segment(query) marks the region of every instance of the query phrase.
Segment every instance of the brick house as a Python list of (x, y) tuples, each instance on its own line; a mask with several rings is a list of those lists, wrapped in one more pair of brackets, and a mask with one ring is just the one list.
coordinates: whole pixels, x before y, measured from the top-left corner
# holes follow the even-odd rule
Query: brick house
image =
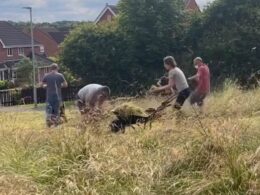
[[(0, 21), (0, 80), (4, 80), (15, 81), (16, 77), (17, 63), (22, 59), (25, 57), (31, 57), (32, 53), (31, 48), (31, 37), (21, 31), (20, 30), (9, 23), (4, 21)], [(35, 54), (36, 56), (41, 56), (41, 58), (45, 58), (44, 46), (38, 42), (36, 40), (34, 44), (35, 48)], [(36, 58), (36, 62), (39, 68), (38, 67), (39, 79), (41, 73), (42, 75), (46, 68), (48, 68), (50, 62), (49, 60), (47, 64), (41, 63), (43, 64), (38, 64), (37, 61), (37, 57)]]
[(196, 1), (197, 0), (184, 0), (185, 8), (186, 10), (190, 11), (194, 11), (201, 12), (201, 10), (199, 6)]
[[(105, 8), (104, 8), (98, 16), (95, 21), (95, 24), (98, 24), (106, 22), (110, 22), (113, 18), (117, 16), (118, 12), (117, 6), (113, 5), (106, 4)], [(196, 11), (200, 12), (201, 11), (200, 8), (197, 3), (196, 0), (184, 0), (185, 9), (191, 11)]]
[(110, 22), (113, 18), (117, 16), (118, 12), (117, 6), (113, 5), (106, 4), (105, 8), (102, 11), (98, 16), (95, 21), (95, 24), (99, 24), (105, 22)]
[[(58, 55), (60, 51), (60, 45), (68, 34), (68, 32), (64, 31), (60, 31), (54, 28), (35, 28), (34, 33), (34, 38), (35, 40), (43, 45), (45, 49), (45, 53), (47, 57), (54, 57)], [(28, 31), (27, 34), (29, 34)]]

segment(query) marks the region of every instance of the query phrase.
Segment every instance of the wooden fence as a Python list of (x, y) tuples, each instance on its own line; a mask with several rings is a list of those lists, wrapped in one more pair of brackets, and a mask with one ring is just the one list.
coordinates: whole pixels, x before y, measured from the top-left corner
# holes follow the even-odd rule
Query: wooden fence
[[(0, 106), (11, 106), (25, 104), (29, 104), (33, 103), (33, 89), (31, 88), (27, 89), (14, 89), (4, 90), (0, 90)], [(74, 87), (70, 86), (70, 87), (62, 89), (62, 96), (64, 101), (70, 101), (74, 100), (76, 95), (78, 91), (81, 87)], [(37, 91), (37, 102), (40, 103), (44, 103), (46, 99), (46, 89), (40, 88), (38, 88)]]

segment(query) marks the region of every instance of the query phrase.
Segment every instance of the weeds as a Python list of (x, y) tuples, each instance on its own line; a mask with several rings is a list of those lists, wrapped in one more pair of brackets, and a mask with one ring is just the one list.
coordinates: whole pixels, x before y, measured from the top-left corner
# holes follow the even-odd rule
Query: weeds
[[(260, 117), (257, 113), (260, 109), (260, 90), (243, 92), (233, 85), (228, 84), (223, 91), (217, 92), (208, 99), (205, 115), (198, 115), (197, 108), (184, 107), (182, 118), (176, 119), (171, 107), (165, 111), (164, 115), (153, 123), (152, 129), (137, 126), (133, 129), (129, 128), (124, 135), (120, 134), (115, 135), (109, 132), (109, 123), (113, 120), (113, 116), (108, 114), (96, 121), (82, 124), (81, 116), (72, 108), (68, 109), (69, 113), (69, 122), (56, 129), (46, 129), (44, 122), (44, 113), (33, 111), (0, 113), (0, 194), (253, 194), (259, 194), (260, 190), (259, 182), (260, 178), (260, 148)], [(144, 109), (158, 106), (160, 101), (153, 99), (144, 99), (132, 100)], [(120, 102), (115, 102), (116, 106)]]

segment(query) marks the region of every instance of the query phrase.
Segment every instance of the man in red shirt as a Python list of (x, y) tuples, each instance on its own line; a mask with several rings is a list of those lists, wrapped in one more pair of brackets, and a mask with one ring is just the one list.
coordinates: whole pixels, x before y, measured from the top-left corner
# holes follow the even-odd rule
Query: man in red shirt
[(193, 93), (192, 93), (190, 98), (190, 102), (192, 105), (196, 104), (200, 107), (202, 107), (204, 103), (204, 100), (206, 97), (210, 92), (210, 71), (207, 65), (203, 63), (203, 62), (202, 58), (198, 57), (194, 59), (194, 65), (197, 70), (197, 74), (194, 76), (189, 78), (189, 80), (195, 80), (197, 84), (196, 88)]

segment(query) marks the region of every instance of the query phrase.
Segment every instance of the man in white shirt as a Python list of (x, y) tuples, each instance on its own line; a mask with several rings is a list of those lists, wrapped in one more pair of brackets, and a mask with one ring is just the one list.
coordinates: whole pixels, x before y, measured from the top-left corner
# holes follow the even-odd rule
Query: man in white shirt
[(91, 84), (87, 85), (81, 89), (79, 91), (77, 95), (77, 99), (76, 103), (82, 115), (89, 111), (93, 111), (96, 109), (101, 109), (102, 106), (104, 102), (110, 98), (110, 91), (109, 87), (100, 85), (98, 84)]
[(182, 107), (187, 98), (190, 96), (190, 91), (188, 83), (186, 78), (183, 72), (180, 68), (177, 67), (177, 64), (173, 56), (168, 56), (164, 58), (164, 66), (167, 71), (168, 71), (168, 75), (169, 81), (168, 85), (167, 85), (160, 87), (156, 87), (152, 89), (152, 92), (160, 92), (165, 90), (169, 90), (173, 88), (174, 88), (177, 90), (178, 94), (176, 102), (174, 106), (175, 109), (180, 110)]

